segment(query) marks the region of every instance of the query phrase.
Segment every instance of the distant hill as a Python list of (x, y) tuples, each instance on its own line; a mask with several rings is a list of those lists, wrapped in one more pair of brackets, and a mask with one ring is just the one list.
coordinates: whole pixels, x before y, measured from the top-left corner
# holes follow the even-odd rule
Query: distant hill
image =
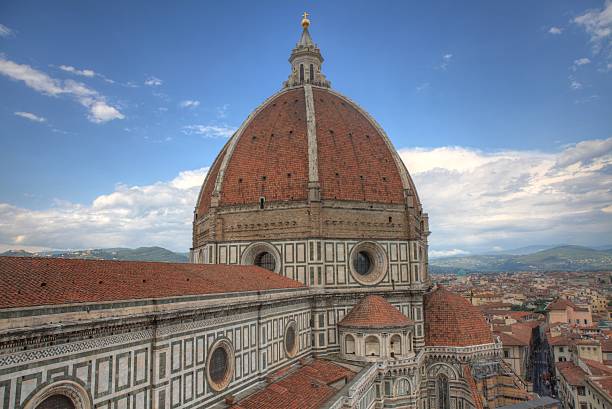
[(154, 261), (164, 262), (185, 263), (189, 261), (188, 253), (179, 253), (171, 251), (161, 247), (140, 247), (135, 249), (125, 248), (116, 248), (98, 249), (65, 251), (51, 251), (32, 253), (21, 250), (10, 250), (0, 254), (3, 256), (11, 256), (26, 257), (30, 256), (43, 257), (88, 259), (109, 260)]
[(598, 250), (586, 247), (569, 245), (565, 245), (525, 254), (500, 254), (457, 256), (434, 259), (430, 259), (430, 271), (434, 273), (469, 272), (490, 272), (541, 271), (597, 271), (612, 270), (612, 250)]

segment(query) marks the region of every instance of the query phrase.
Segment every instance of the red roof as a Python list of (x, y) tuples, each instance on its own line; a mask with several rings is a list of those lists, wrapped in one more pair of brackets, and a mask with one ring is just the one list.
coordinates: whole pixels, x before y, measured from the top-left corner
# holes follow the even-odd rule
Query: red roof
[(414, 323), (404, 315), (395, 307), (385, 300), (382, 296), (370, 295), (360, 300), (342, 320), (337, 324), (341, 326), (352, 327), (382, 328), (384, 327), (406, 327)]
[[(217, 179), (221, 176), (219, 206), (257, 204), (262, 196), (269, 202), (306, 200), (308, 196), (309, 160), (305, 92), (303, 86), (281, 92), (262, 106), (246, 124), (242, 132), (235, 134), (236, 141), (232, 152), (227, 147), (223, 149), (206, 179), (197, 206), (198, 217), (203, 217), (209, 208), (212, 193)], [(391, 204), (403, 204), (405, 199), (401, 175), (405, 170), (403, 164), (396, 163), (393, 147), (387, 144), (383, 135), (357, 106), (327, 89), (314, 87), (313, 92), (316, 132), (318, 175), (322, 199), (356, 201)], [(222, 159), (227, 159), (224, 173), (219, 172)]]
[(67, 259), (54, 258), (0, 257), (0, 308), (11, 308), (31, 306), (157, 298), (277, 289), (287, 289), (304, 287), (300, 283), (256, 266), (207, 265), (201, 264)]
[(584, 381), (587, 375), (581, 368), (570, 361), (565, 362), (557, 362), (556, 367), (557, 369), (566, 381), (568, 383), (573, 386), (584, 386)]
[(348, 380), (354, 378), (355, 372), (327, 360), (316, 359), (280, 380), (268, 385), (264, 389), (254, 393), (229, 408), (232, 409), (313, 409), (318, 408), (336, 393), (337, 389), (330, 385), (344, 378)]
[(467, 346), (494, 343), (492, 333), (481, 311), (463, 297), (438, 286), (435, 290), (425, 295), (424, 304), (425, 344), (429, 346)]
[(608, 399), (612, 399), (612, 376), (604, 376), (602, 377), (592, 377), (591, 376), (590, 381), (595, 384), (601, 389), (607, 393), (608, 397)]
[(576, 306), (571, 302), (565, 299), (559, 298), (558, 299), (552, 302), (547, 306), (545, 310), (547, 311), (558, 310), (564, 310), (568, 307), (575, 309), (576, 309)]
[(499, 336), (500, 336), (501, 341), (503, 346), (528, 346), (529, 344), (518, 338), (512, 334), (509, 334), (502, 332), (498, 333), (495, 334)]

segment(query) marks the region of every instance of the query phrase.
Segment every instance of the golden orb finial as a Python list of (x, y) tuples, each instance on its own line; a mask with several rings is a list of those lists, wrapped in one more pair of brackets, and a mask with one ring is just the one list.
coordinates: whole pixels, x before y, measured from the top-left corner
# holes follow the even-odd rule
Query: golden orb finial
[(309, 13), (305, 12), (303, 14), (303, 18), (301, 22), (301, 24), (304, 29), (308, 28), (310, 24), (310, 20), (308, 19)]

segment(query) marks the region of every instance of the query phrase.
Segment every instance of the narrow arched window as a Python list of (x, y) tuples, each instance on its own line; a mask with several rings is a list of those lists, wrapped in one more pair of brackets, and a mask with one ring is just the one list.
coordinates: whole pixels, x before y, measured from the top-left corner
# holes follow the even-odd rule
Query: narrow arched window
[(449, 385), (447, 376), (443, 374), (439, 374), (436, 381), (437, 396), (438, 402), (438, 409), (450, 409)]
[(404, 378), (401, 379), (397, 381), (397, 385), (396, 392), (397, 396), (402, 396), (409, 395), (410, 393), (410, 385), (408, 380)]
[(310, 81), (311, 83), (314, 82), (314, 68), (313, 64), (310, 64), (309, 68), (310, 72), (309, 73)]
[(300, 82), (303, 82), (304, 80), (304, 68), (303, 64), (300, 64)]
[(348, 333), (345, 337), (345, 353), (348, 354), (355, 354), (355, 340), (353, 336), (349, 334)]

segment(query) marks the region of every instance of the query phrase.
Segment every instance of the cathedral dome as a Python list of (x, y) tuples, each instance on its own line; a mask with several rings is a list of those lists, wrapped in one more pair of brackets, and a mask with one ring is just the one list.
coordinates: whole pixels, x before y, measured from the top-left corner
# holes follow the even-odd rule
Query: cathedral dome
[(402, 205), (405, 201), (405, 190), (414, 192), (409, 176), (401, 160), (384, 132), (368, 114), (345, 97), (327, 88), (319, 87), (299, 86), (286, 89), (274, 95), (256, 109), (229, 141), (216, 160), (205, 182), (197, 208), (198, 218), (206, 214), (216, 196), (218, 206), (258, 205), (263, 198), (264, 203), (305, 201), (309, 200), (309, 190), (318, 190), (319, 200), (352, 201)]
[(493, 337), (489, 326), (480, 310), (463, 297), (439, 286), (431, 292), (425, 295), (424, 300), (425, 346), (447, 346), (462, 347), (493, 343)]
[[(338, 262), (346, 263), (339, 279), (342, 284), (354, 284), (345, 277), (350, 273), (356, 284), (373, 285), (386, 278), (387, 283), (425, 281), (426, 257), (424, 243), (428, 234), (428, 216), (423, 211), (413, 182), (402, 160), (381, 126), (361, 107), (333, 89), (321, 69), (323, 58), (309, 31), (309, 24), (304, 24), (302, 33), (290, 56), (291, 71), (281, 90), (267, 99), (251, 113), (227, 142), (213, 163), (201, 189), (194, 213), (192, 258), (196, 262), (212, 262), (265, 265), (270, 270), (280, 272), (290, 263), (305, 263), (305, 251), (309, 253), (309, 261), (321, 261), (325, 250), (325, 259), (329, 261), (338, 255)], [(288, 266), (289, 276), (305, 277), (315, 275), (315, 269)], [(288, 247), (278, 241), (322, 240), (351, 240), (345, 243), (310, 242)], [(409, 258), (421, 266), (394, 266), (393, 277), (387, 274), (391, 263), (407, 262)], [(322, 266), (316, 266), (317, 282), (336, 282), (330, 277), (323, 278)], [(222, 242), (233, 243), (231, 248), (215, 247)], [(390, 246), (385, 240), (405, 241)], [(406, 241), (413, 241), (409, 250)]]

